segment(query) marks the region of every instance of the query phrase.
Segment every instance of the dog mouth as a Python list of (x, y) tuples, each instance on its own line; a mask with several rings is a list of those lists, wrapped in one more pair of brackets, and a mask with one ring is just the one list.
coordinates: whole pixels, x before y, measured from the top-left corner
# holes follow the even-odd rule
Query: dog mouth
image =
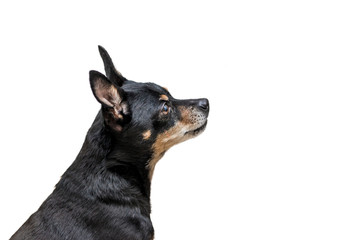
[(207, 120), (206, 120), (203, 125), (200, 126), (200, 127), (190, 131), (186, 132), (185, 135), (191, 134), (190, 135), (194, 136), (198, 135), (204, 131), (207, 125)]

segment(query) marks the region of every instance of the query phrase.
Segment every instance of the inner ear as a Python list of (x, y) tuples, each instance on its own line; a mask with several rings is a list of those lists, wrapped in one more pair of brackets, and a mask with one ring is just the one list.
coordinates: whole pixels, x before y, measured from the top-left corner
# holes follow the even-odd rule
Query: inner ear
[(101, 103), (106, 106), (109, 107), (113, 107), (121, 103), (121, 98), (118, 89), (113, 85), (103, 85), (103, 83), (99, 83), (99, 85), (95, 87), (95, 94), (100, 102)]
[(108, 107), (112, 107), (117, 104), (121, 103), (121, 98), (119, 90), (107, 79), (107, 77), (100, 73), (96, 71), (90, 71), (90, 82), (93, 93), (96, 99), (102, 104)]
[(123, 114), (125, 114), (128, 112), (127, 105), (124, 101), (124, 93), (122, 89), (117, 87), (110, 82), (107, 77), (100, 73), (96, 71), (90, 71), (90, 82), (93, 93), (96, 99), (106, 108), (110, 108), (112, 113), (115, 118), (120, 119), (124, 118)]

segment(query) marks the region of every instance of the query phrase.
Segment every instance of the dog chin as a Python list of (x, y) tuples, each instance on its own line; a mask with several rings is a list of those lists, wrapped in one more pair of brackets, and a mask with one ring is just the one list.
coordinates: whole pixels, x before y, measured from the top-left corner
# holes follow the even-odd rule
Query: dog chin
[(184, 134), (192, 137), (194, 137), (200, 135), (205, 129), (207, 124), (207, 120), (206, 120), (203, 125), (200, 126), (200, 127), (190, 131), (189, 131)]

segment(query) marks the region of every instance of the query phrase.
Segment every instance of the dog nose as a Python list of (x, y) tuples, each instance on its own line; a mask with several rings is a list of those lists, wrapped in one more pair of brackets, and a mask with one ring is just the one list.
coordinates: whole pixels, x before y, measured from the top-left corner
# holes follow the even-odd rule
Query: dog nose
[(203, 110), (204, 111), (208, 112), (209, 110), (209, 103), (208, 99), (204, 98), (203, 99), (199, 99), (198, 104), (199, 108)]

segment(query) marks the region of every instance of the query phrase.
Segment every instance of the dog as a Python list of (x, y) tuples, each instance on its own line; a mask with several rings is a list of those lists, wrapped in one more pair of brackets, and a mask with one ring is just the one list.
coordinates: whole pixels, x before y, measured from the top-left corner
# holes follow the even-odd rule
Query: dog
[(103, 47), (99, 46), (99, 51), (104, 63), (106, 76), (96, 71), (90, 71), (90, 86), (97, 101), (101, 104), (101, 108), (87, 134), (83, 145), (75, 160), (62, 176), (51, 194), (10, 239), (11, 240), (100, 240), (147, 240), (154, 239), (154, 230), (150, 217), (151, 208), (150, 203), (150, 195), (151, 181), (156, 163), (162, 158), (166, 151), (174, 145), (197, 136), (205, 130), (209, 111), (209, 102), (206, 98), (182, 100), (173, 98), (166, 88), (153, 83), (142, 83), (129, 80), (117, 71), (108, 53)]

